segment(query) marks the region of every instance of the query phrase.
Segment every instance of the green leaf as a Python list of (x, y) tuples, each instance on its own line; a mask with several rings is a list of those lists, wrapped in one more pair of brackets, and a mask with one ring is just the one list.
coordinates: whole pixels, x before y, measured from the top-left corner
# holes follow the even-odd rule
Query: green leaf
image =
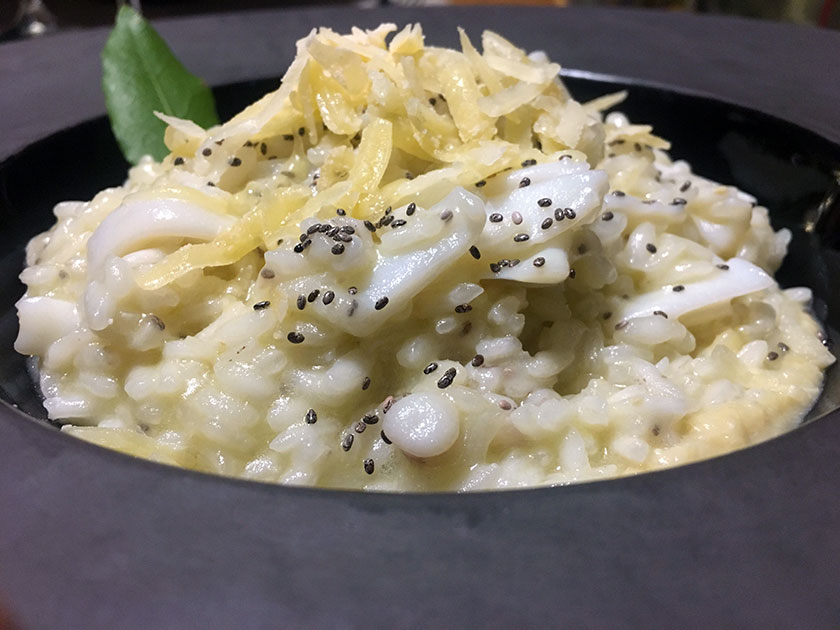
[(164, 41), (147, 21), (128, 5), (119, 9), (115, 25), (102, 52), (103, 72), (102, 87), (113, 132), (126, 159), (135, 165), (143, 155), (149, 154), (159, 161), (169, 153), (163, 142), (166, 125), (154, 115), (154, 110), (181, 118), (190, 119), (205, 128), (217, 124), (218, 120), (212, 93), (203, 81), (191, 74), (175, 57)]

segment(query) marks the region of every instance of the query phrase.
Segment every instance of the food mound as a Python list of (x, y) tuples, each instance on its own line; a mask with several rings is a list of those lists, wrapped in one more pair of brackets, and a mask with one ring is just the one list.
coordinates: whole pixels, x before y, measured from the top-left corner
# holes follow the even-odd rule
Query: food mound
[(169, 156), (159, 164), (148, 158), (132, 169), (124, 186), (103, 190), (90, 201), (58, 204), (56, 226), (28, 243), (17, 351), (33, 356), (47, 411), (69, 434), (142, 457), (203, 471), (279, 483), (389, 491), (474, 490), (557, 484), (636, 473), (704, 458), (772, 437), (796, 425), (819, 395), (823, 369), (833, 361), (809, 308), (808, 288), (780, 289), (770, 274), (781, 264), (790, 234), (770, 228), (768, 211), (747, 194), (697, 176), (686, 163), (669, 159), (667, 142), (619, 113), (603, 114), (626, 96), (618, 93), (583, 104), (572, 98), (544, 53), (527, 54), (493, 32), (483, 33), (480, 53), (461, 30), (461, 51), (426, 46), (420, 26), (384, 26), (343, 36), (323, 27), (301, 40), (281, 86), (221, 126), (205, 130), (190, 122), (164, 116)]

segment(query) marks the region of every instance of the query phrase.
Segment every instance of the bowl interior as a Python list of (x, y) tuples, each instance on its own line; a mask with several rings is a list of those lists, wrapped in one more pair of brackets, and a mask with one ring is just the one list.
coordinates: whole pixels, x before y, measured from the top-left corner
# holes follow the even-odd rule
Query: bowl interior
[[(697, 174), (747, 190), (769, 209), (775, 228), (789, 227), (794, 234), (787, 258), (777, 277), (782, 286), (808, 286), (815, 292), (814, 309), (832, 339), (840, 325), (840, 296), (831, 290), (831, 281), (840, 271), (840, 253), (821, 245), (820, 235), (803, 229), (840, 171), (840, 147), (802, 128), (758, 112), (707, 98), (624, 80), (575, 74), (563, 78), (575, 97), (582, 101), (619, 90), (628, 90), (628, 99), (618, 107), (635, 122), (653, 124), (656, 133), (672, 142), (671, 156), (689, 161)], [(46, 419), (39, 395), (27, 371), (26, 360), (12, 349), (18, 326), (14, 305), (25, 289), (17, 278), (23, 264), (23, 249), (29, 238), (53, 225), (52, 206), (63, 200), (89, 200), (98, 190), (123, 182), (128, 165), (120, 154), (106, 118), (99, 117), (40, 140), (0, 164), (0, 398), (37, 419)], [(214, 89), (220, 116), (225, 119), (279, 84), (278, 79), (265, 79), (222, 86)], [(840, 369), (829, 369), (823, 393), (805, 420), (812, 420), (840, 407)]]

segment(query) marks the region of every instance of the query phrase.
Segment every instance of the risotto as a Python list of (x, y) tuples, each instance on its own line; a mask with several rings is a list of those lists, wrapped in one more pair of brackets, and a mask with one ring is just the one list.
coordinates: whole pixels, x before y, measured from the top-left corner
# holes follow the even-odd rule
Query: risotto
[(205, 130), (190, 122), (164, 116), (169, 156), (160, 163), (147, 158), (131, 170), (124, 185), (102, 191), (89, 201), (58, 204), (55, 226), (28, 243), (17, 351), (32, 357), (47, 411), (71, 435), (142, 457), (203, 471), (279, 483), (389, 491), (475, 490), (557, 484), (636, 473), (709, 457), (760, 441), (794, 427), (818, 397), (824, 369), (834, 361), (809, 310), (809, 289), (780, 289), (771, 276), (784, 257), (790, 234), (772, 229), (767, 211), (748, 194), (695, 175), (687, 163), (669, 159), (667, 142), (619, 113), (603, 114), (625, 98), (621, 93), (583, 104), (572, 98), (544, 53), (526, 53), (492, 32), (483, 33), (480, 53), (461, 30), (461, 51), (425, 46), (421, 27), (386, 25), (345, 35), (321, 28), (302, 39), (281, 86), (221, 126)]

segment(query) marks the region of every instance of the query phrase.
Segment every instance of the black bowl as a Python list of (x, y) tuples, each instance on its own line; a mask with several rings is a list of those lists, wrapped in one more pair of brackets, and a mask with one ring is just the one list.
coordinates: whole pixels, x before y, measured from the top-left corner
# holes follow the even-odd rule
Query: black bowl
[[(10, 349), (17, 329), (13, 304), (23, 289), (17, 280), (25, 240), (52, 224), (51, 205), (66, 198), (88, 198), (100, 188), (123, 181), (126, 167), (102, 118), (69, 128), (29, 146), (0, 164), (0, 399), (0, 601), (24, 627), (460, 627), (470, 623), (488, 627), (769, 627), (832, 628), (837, 622), (840, 511), (834, 498), (840, 479), (840, 370), (829, 370), (825, 391), (804, 425), (783, 436), (730, 455), (638, 477), (553, 488), (467, 495), (393, 495), (292, 488), (220, 478), (153, 464), (72, 439), (48, 424), (22, 359)], [(626, 87), (631, 96), (621, 109), (673, 141), (673, 156), (688, 159), (699, 173), (746, 189), (771, 209), (776, 227), (790, 227), (796, 236), (779, 278), (784, 285), (809, 285), (816, 294), (815, 310), (834, 336), (840, 317), (834, 281), (839, 264), (836, 255), (809, 226), (840, 165), (840, 147), (812, 132), (759, 112), (697, 95), (619, 78), (572, 73), (566, 81), (579, 100)], [(263, 79), (215, 89), (223, 115), (230, 114), (277, 83)], [(499, 31), (516, 12), (483, 19)], [(356, 21), (346, 14), (338, 22)]]

